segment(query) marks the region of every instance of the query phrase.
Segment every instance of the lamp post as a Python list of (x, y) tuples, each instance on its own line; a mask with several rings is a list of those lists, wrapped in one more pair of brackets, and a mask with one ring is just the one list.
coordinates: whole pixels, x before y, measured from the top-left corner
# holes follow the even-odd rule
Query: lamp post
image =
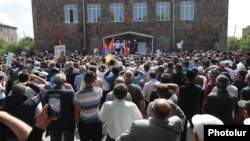
[(173, 49), (175, 46), (175, 40), (174, 42), (175, 38), (175, 0), (173, 0), (172, 3), (173, 4), (172, 6), (173, 12), (172, 10), (173, 17), (172, 15), (173, 25)]

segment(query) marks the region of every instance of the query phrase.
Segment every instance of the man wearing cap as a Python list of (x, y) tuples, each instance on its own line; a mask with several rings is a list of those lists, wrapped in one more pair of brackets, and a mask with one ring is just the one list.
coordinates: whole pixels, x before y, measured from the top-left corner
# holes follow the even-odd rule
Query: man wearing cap
[(213, 92), (209, 95), (208, 95), (207, 99), (204, 104), (203, 108), (203, 112), (207, 114), (210, 114), (217, 117), (218, 118), (223, 121), (223, 123), (227, 125), (230, 124), (234, 124), (233, 113), (234, 108), (237, 100), (236, 96), (228, 92), (226, 88), (227, 88), (229, 83), (229, 79), (225, 76), (223, 75), (219, 75), (216, 79), (216, 84), (218, 89), (217, 92)]
[(182, 130), (182, 123), (180, 118), (176, 116), (166, 119), (169, 115), (171, 110), (171, 105), (168, 100), (164, 99), (156, 99), (152, 109), (152, 118), (151, 118), (147, 120), (138, 120), (133, 122), (130, 129), (125, 132), (119, 136), (116, 140), (117, 141), (167, 141), (165, 140), (172, 141), (176, 141), (180, 134)]
[(44, 92), (44, 99), (45, 103), (49, 103), (48, 102), (49, 95), (54, 94), (60, 94), (60, 103), (61, 115), (56, 121), (52, 121), (49, 125), (47, 129), (50, 131), (51, 141), (60, 141), (62, 137), (63, 134), (64, 136), (64, 141), (73, 141), (74, 139), (75, 124), (74, 111), (74, 91), (70, 89), (66, 89), (64, 86), (64, 84), (66, 81), (66, 76), (62, 74), (59, 74), (55, 75), (54, 83), (55, 83), (51, 89)]

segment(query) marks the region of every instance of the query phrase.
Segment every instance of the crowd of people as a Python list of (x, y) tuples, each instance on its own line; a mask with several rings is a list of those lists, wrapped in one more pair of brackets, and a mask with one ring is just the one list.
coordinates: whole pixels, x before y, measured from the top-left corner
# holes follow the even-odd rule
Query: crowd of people
[(6, 58), (0, 57), (0, 141), (11, 141), (20, 140), (37, 141), (42, 139), (42, 135), (46, 130), (46, 136), (50, 136), (51, 141), (61, 141), (63, 136), (65, 141), (73, 141), (77, 130), (81, 141), (100, 141), (104, 138), (108, 141), (162, 141), (166, 140), (173, 141), (186, 141), (188, 123), (194, 131), (194, 140), (203, 141), (203, 125), (212, 124), (224, 125), (249, 124), (250, 118), (250, 74), (247, 70), (250, 66), (250, 53), (237, 53), (214, 51), (197, 51), (187, 52), (164, 53), (157, 55), (133, 54), (126, 56), (113, 55), (113, 59), (109, 62), (96, 55), (84, 55), (76, 53), (69, 55), (62, 53), (60, 58), (56, 59), (52, 56), (43, 55), (43, 56), (36, 55), (30, 56), (16, 55), (10, 67), (5, 64)]

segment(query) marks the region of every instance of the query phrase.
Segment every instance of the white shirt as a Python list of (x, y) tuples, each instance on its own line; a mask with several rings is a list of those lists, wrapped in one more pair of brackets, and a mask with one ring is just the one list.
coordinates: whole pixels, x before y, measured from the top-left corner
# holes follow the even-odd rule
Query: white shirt
[(155, 79), (151, 79), (149, 82), (145, 83), (144, 87), (143, 88), (143, 94), (147, 102), (148, 101), (149, 101), (151, 93), (152, 93), (155, 88), (154, 89), (154, 84), (159, 84), (160, 82)]
[(108, 134), (111, 138), (115, 139), (122, 133), (130, 128), (133, 121), (138, 120), (143, 118), (140, 111), (134, 103), (122, 100), (114, 100), (116, 101), (111, 101), (105, 102), (100, 111), (100, 113), (99, 117), (102, 122), (106, 123), (106, 129)]
[(4, 92), (3, 91), (4, 88), (3, 87), (1, 83), (0, 84), (0, 99), (4, 99), (6, 96)]
[(245, 69), (246, 69), (245, 65), (241, 62), (237, 64), (237, 71), (239, 71)]
[(104, 79), (104, 75), (106, 72), (107, 71), (103, 72), (97, 71), (97, 77), (99, 77), (102, 81), (103, 83), (102, 87), (104, 92), (105, 91), (109, 91), (109, 83)]
[(230, 69), (232, 68), (226, 67), (225, 66), (225, 70), (228, 71), (229, 74), (232, 80), (236, 79), (235, 78), (235, 74), (234, 70)]

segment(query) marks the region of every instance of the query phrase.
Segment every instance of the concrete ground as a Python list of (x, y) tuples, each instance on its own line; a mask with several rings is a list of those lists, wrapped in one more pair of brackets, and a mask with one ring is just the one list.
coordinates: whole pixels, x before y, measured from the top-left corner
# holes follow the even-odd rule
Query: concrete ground
[[(187, 140), (185, 141), (193, 141), (193, 137), (192, 130), (189, 124), (188, 125), (187, 136)], [(45, 138), (45, 136), (43, 141), (50, 141), (50, 137)], [(73, 141), (80, 141), (80, 140), (75, 138), (75, 140)], [(64, 141), (63, 138), (62, 141)], [(102, 140), (105, 141), (105, 139)]]

